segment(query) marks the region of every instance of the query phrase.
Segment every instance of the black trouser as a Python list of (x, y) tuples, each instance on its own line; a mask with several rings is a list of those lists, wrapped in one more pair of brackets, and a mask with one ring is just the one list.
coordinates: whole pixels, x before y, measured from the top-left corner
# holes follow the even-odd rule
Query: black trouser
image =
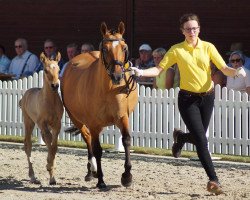
[(210, 180), (214, 181), (218, 181), (211, 158), (210, 154), (208, 150), (208, 143), (206, 135), (207, 128), (208, 128), (214, 104), (214, 96), (215, 98), (214, 92), (204, 95), (198, 95), (190, 94), (184, 91), (180, 91), (178, 97), (178, 105), (181, 116), (187, 127), (190, 133), (179, 135), (181, 136), (180, 140), (183, 142), (189, 142), (195, 144), (197, 151), (198, 156)]

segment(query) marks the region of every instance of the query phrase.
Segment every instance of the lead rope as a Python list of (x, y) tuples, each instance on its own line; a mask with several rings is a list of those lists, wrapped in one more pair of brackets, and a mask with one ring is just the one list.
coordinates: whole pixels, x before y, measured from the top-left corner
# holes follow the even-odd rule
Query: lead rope
[[(124, 76), (125, 84), (126, 84), (125, 88), (124, 87), (121, 91), (123, 91), (125, 89), (125, 93), (126, 93), (128, 97), (129, 95), (132, 91), (136, 90), (137, 86), (138, 78), (135, 74), (134, 75), (131, 68), (133, 65), (134, 64), (130, 61), (128, 61), (129, 65), (129, 67), (123, 71), (125, 72), (123, 73), (130, 72), (131, 74), (127, 80), (126, 76)], [(130, 85), (131, 83), (131, 87)]]

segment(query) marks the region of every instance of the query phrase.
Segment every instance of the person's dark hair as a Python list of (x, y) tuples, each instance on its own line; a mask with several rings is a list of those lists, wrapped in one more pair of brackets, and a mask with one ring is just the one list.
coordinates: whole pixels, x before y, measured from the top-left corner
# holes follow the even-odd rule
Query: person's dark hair
[(185, 14), (181, 16), (179, 21), (180, 23), (180, 29), (183, 29), (184, 22), (185, 23), (188, 21), (193, 20), (197, 21), (199, 26), (200, 26), (200, 23), (199, 18), (196, 14), (190, 13), (186, 14)]
[(76, 48), (74, 49), (78, 50), (78, 45), (75, 43), (71, 43), (67, 45), (67, 48)]
[(1, 48), (4, 55), (5, 53), (5, 47), (2, 45), (0, 45), (0, 50)]

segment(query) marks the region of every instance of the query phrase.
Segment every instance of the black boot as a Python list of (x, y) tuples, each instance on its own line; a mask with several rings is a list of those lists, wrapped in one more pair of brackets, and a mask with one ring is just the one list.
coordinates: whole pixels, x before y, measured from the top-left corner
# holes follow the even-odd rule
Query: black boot
[(173, 135), (174, 143), (172, 147), (172, 155), (176, 158), (180, 157), (181, 153), (181, 150), (185, 143), (181, 138), (181, 135), (185, 134), (184, 132), (179, 129), (177, 129), (175, 128), (173, 132)]

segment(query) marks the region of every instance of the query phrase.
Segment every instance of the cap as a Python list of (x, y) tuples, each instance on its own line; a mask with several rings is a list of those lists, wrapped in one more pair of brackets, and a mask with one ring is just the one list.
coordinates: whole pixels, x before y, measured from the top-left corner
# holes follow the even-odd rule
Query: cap
[(144, 50), (148, 51), (152, 51), (152, 48), (147, 44), (143, 44), (139, 47), (139, 51)]

